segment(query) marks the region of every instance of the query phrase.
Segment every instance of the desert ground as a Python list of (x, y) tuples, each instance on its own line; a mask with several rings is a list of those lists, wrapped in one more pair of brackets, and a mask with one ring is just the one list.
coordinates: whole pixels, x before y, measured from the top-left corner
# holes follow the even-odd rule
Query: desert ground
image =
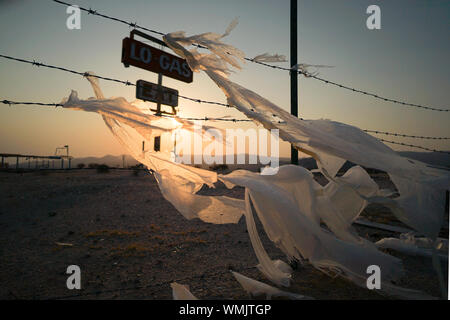
[[(248, 299), (249, 297), (232, 275), (230, 269), (269, 284), (256, 266), (258, 262), (252, 248), (243, 216), (237, 225), (217, 225), (205, 223), (197, 219), (187, 220), (162, 196), (153, 176), (146, 171), (114, 170), (104, 173), (86, 169), (76, 170), (45, 170), (26, 172), (0, 172), (0, 299), (172, 299), (171, 282), (175, 281), (189, 286), (192, 293), (200, 299)], [(293, 285), (286, 290), (320, 299), (393, 299), (372, 290), (361, 288), (338, 276), (330, 277), (306, 264), (298, 264), (293, 276)], [(390, 254), (403, 258), (406, 275), (397, 285), (420, 290), (436, 297), (440, 294), (438, 281), (430, 258), (412, 257), (388, 250)], [(387, 209), (381, 206), (369, 205), (362, 215), (371, 221), (403, 226)], [(81, 290), (70, 290), (66, 288), (67, 267), (74, 264), (81, 267)], [(373, 241), (399, 235), (392, 232), (355, 225), (359, 234)], [(261, 240), (272, 259), (286, 259), (283, 253), (267, 238), (262, 227), (258, 224)], [(221, 194), (243, 199), (243, 188), (226, 189), (222, 184), (213, 190), (202, 190), (202, 194)], [(385, 186), (390, 183), (384, 174), (374, 174), (375, 181)], [(448, 238), (448, 229), (444, 229), (441, 236)], [(447, 275), (446, 263), (442, 264)]]

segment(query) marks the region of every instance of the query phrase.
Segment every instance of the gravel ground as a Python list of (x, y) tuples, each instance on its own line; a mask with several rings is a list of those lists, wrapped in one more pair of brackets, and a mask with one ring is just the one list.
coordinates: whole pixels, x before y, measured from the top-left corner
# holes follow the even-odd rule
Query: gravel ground
[[(255, 279), (269, 283), (255, 267), (257, 261), (250, 242), (243, 217), (237, 225), (215, 225), (205, 223), (197, 219), (187, 220), (180, 214), (161, 195), (153, 176), (142, 171), (137, 177), (129, 170), (111, 170), (108, 174), (85, 169), (66, 171), (41, 171), (21, 173), (0, 172), (0, 299), (172, 299), (170, 284), (173, 280), (188, 285), (194, 295), (201, 299), (248, 299), (248, 296), (228, 270), (235, 270)], [(339, 277), (330, 277), (307, 265), (302, 265), (293, 273), (294, 283), (288, 290), (320, 299), (387, 299), (376, 292), (358, 287)], [(406, 287), (418, 289), (434, 296), (439, 296), (439, 286), (430, 259), (406, 256), (392, 251), (388, 252), (403, 259), (407, 274), (399, 284)], [(370, 205), (362, 215), (373, 221), (401, 225), (385, 207)], [(82, 290), (66, 289), (67, 267), (74, 264), (81, 267)], [(360, 226), (355, 227), (361, 235), (374, 241), (397, 234)], [(262, 241), (270, 257), (286, 260), (284, 256), (265, 235), (262, 227), (258, 225)], [(222, 184), (215, 190), (202, 190), (202, 194), (224, 194), (243, 199), (243, 188), (226, 189)], [(375, 177), (379, 183), (389, 185), (387, 178), (379, 175)]]

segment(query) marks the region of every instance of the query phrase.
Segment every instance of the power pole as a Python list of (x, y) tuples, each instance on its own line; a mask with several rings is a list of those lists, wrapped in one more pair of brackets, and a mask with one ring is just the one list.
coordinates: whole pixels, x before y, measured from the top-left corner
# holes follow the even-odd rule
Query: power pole
[[(290, 0), (290, 62), (291, 68), (297, 64), (297, 0)], [(291, 114), (298, 117), (298, 74), (297, 70), (290, 70), (291, 90)], [(291, 164), (298, 165), (298, 151), (291, 144)]]

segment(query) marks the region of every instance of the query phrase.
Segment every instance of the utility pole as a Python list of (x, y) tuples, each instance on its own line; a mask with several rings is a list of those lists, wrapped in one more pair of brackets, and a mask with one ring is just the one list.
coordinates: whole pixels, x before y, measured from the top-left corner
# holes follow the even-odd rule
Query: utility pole
[[(297, 64), (297, 4), (297, 0), (290, 0), (290, 64), (291, 68)], [(292, 70), (292, 68), (290, 72), (291, 88), (291, 114), (298, 117), (298, 74), (297, 70)], [(298, 151), (291, 144), (291, 164), (298, 165)]]

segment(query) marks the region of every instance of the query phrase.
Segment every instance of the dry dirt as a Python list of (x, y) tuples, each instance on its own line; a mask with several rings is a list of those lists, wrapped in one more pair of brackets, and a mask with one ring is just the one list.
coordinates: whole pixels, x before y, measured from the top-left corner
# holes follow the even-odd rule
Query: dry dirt
[[(152, 175), (141, 171), (137, 177), (129, 170), (112, 170), (108, 173), (86, 170), (42, 171), (20, 173), (0, 172), (0, 299), (172, 299), (170, 283), (174, 281), (188, 285), (194, 295), (201, 299), (248, 299), (247, 295), (228, 270), (234, 270), (261, 281), (269, 283), (255, 267), (257, 263), (246, 229), (244, 218), (236, 225), (215, 225), (205, 223), (197, 219), (187, 220), (163, 198)], [(293, 284), (288, 290), (320, 299), (387, 299), (374, 291), (361, 288), (339, 277), (330, 277), (307, 265), (298, 266), (293, 275)], [(390, 254), (403, 258), (407, 274), (399, 284), (406, 287), (418, 289), (434, 296), (439, 296), (439, 286), (430, 259), (405, 256), (390, 250)], [(371, 205), (362, 214), (373, 221), (400, 225), (386, 208)], [(81, 267), (82, 290), (70, 290), (66, 289), (67, 267), (74, 264)], [(387, 236), (398, 236), (391, 232), (356, 226), (360, 234), (374, 241)], [(243, 199), (243, 188), (228, 190), (223, 185), (214, 190), (203, 190), (204, 194), (225, 194)], [(286, 257), (268, 240), (259, 224), (262, 241), (272, 259)], [(377, 181), (388, 184), (383, 177), (377, 177)]]

